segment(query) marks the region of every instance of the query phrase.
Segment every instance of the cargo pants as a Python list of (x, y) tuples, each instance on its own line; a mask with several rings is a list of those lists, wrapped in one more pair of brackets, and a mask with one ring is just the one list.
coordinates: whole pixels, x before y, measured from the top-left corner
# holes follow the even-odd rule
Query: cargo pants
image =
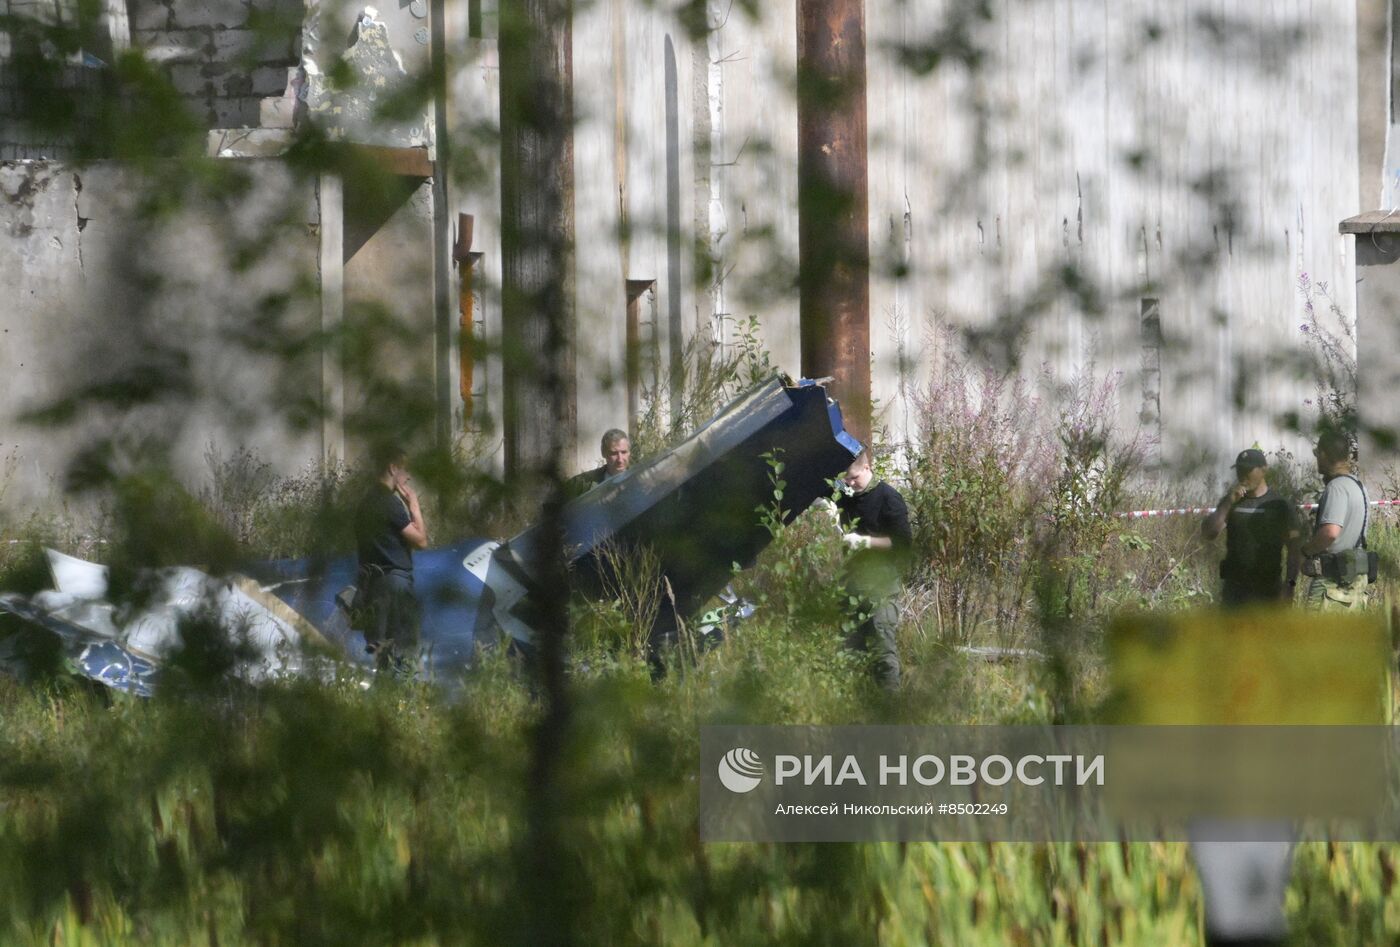
[(861, 601), (857, 609), (857, 617), (863, 618), (855, 631), (846, 638), (845, 646), (850, 649), (869, 653), (872, 659), (874, 675), (879, 684), (888, 689), (898, 689), (901, 676), (901, 665), (897, 647), (897, 632), (900, 614), (895, 597), (891, 596), (880, 601)]
[(1363, 606), (1366, 598), (1366, 591), (1369, 584), (1366, 576), (1360, 576), (1345, 584), (1320, 576), (1312, 576), (1305, 591), (1304, 606), (1311, 609), (1327, 611), (1348, 610)]

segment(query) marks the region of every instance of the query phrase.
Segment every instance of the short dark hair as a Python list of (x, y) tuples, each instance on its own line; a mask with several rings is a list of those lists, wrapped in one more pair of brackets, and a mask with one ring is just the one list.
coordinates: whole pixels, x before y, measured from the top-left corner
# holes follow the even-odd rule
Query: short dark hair
[(1345, 432), (1334, 429), (1325, 429), (1320, 433), (1317, 444), (1318, 450), (1332, 460), (1351, 460), (1353, 453), (1353, 445), (1352, 440)]
[(407, 457), (407, 452), (403, 445), (393, 442), (385, 442), (374, 446), (370, 452), (370, 461), (376, 474), (384, 474), (390, 466), (404, 461)]
[(627, 433), (621, 429), (613, 428), (605, 432), (602, 436), (600, 444), (600, 448), (603, 453), (607, 453), (610, 447), (620, 441), (628, 439), (630, 447), (630, 439)]

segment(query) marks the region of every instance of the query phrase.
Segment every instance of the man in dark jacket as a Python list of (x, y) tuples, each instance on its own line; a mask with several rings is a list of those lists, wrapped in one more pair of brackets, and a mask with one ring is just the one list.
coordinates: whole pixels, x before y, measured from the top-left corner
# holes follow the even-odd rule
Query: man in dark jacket
[(412, 487), (404, 450), (395, 447), (380, 452), (373, 461), (378, 475), (356, 509), (354, 522), (358, 556), (357, 589), (355, 610), (368, 645), (375, 656), (376, 669), (402, 677), (412, 677), (416, 669), (419, 628), (418, 604), (414, 593), (413, 549), (427, 549), (428, 535), (416, 491)]
[(1217, 507), (1201, 524), (1204, 539), (1213, 540), (1223, 531), (1226, 535), (1226, 554), (1220, 570), (1222, 581), (1222, 605), (1229, 608), (1260, 602), (1292, 601), (1300, 563), (1301, 530), (1294, 504), (1273, 490), (1267, 483), (1267, 463), (1264, 453), (1255, 447), (1239, 453), (1234, 468), (1237, 482), (1221, 500)]
[(581, 473), (569, 479), (565, 484), (565, 494), (568, 499), (573, 499), (583, 495), (595, 486), (625, 471), (630, 463), (630, 441), (626, 432), (619, 429), (609, 429), (601, 438), (600, 449), (604, 462), (602, 466)]
[(868, 451), (862, 451), (844, 474), (842, 495), (836, 500), (845, 543), (852, 552), (845, 565), (845, 581), (848, 597), (854, 600), (854, 620), (860, 624), (847, 640), (848, 646), (874, 652), (875, 672), (880, 683), (891, 690), (899, 686), (901, 670), (896, 635), (900, 615), (897, 604), (912, 543), (907, 507), (900, 493), (887, 483), (875, 479)]

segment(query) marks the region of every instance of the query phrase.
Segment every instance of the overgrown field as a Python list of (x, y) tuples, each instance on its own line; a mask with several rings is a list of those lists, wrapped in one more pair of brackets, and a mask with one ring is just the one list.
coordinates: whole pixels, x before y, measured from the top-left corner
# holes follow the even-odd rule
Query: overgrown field
[[(1200, 890), (1184, 844), (701, 845), (696, 829), (698, 730), (703, 724), (1060, 723), (1092, 721), (1108, 687), (1102, 644), (1106, 621), (1120, 609), (1186, 609), (1212, 601), (1219, 550), (1201, 542), (1196, 517), (1126, 520), (1113, 512), (1203, 497), (1223, 484), (1151, 492), (1143, 444), (1105, 428), (1112, 387), (1084, 385), (1058, 414), (1044, 418), (1025, 392), (947, 365), (921, 401), (918, 441), (878, 459), (883, 473), (901, 483), (913, 510), (917, 556), (903, 601), (904, 686), (893, 696), (876, 687), (861, 659), (839, 647), (845, 632), (838, 578), (843, 551), (834, 525), (813, 513), (784, 528), (776, 508), (761, 512), (775, 539), (756, 567), (735, 576), (736, 589), (760, 607), (719, 649), (700, 652), (652, 684), (643, 651), (649, 602), (623, 587), (617, 601), (575, 604), (563, 737), (550, 747), (557, 781), (540, 782), (540, 686), (500, 653), (487, 653), (450, 697), (438, 687), (288, 684), (252, 691), (210, 675), (197, 659), (177, 662), (158, 698), (140, 702), (102, 691), (55, 668), (26, 681), (0, 675), (0, 944), (186, 945), (499, 944), (1191, 944), (1200, 942)], [(97, 527), (110, 542), (95, 545), (62, 518), (8, 524), (0, 550), (0, 589), (29, 591), (45, 582), (39, 542), (109, 561), (115, 569), (194, 561), (216, 570), (253, 558), (341, 547), (346, 477), (277, 478), (254, 457), (211, 458), (213, 488), (196, 498), (156, 472), (121, 479)], [(1309, 844), (1299, 849), (1287, 902), (1296, 944), (1400, 942), (1399, 846)], [(463, 480), (447, 457), (423, 474), (439, 536), (509, 533), (513, 517), (500, 484)], [(1382, 519), (1371, 531), (1388, 576), (1400, 575), (1400, 530)], [(1308, 478), (1277, 457), (1273, 476), (1292, 491)], [(1030, 654), (989, 661), (967, 647), (1013, 648)], [(657, 450), (674, 432), (642, 430), (637, 442)]]
[[(374, 689), (294, 684), (254, 692), (180, 677), (155, 701), (124, 700), (63, 677), (28, 684), (0, 676), (0, 942), (22, 944), (163, 944), (536, 943), (562, 933), (581, 943), (1181, 944), (1198, 942), (1200, 897), (1185, 847), (1171, 844), (700, 845), (696, 831), (698, 726), (707, 723), (1016, 723), (1090, 719), (1104, 688), (1098, 617), (1120, 604), (1179, 608), (1210, 594), (1213, 553), (1194, 538), (1195, 521), (1151, 520), (1115, 528), (1102, 569), (1068, 580), (1074, 601), (1098, 581), (1096, 611), (1074, 623), (1071, 670), (1057, 675), (1037, 660), (987, 661), (956, 650), (963, 643), (1049, 648), (1027, 602), (1019, 624), (958, 624), (941, 615), (931, 586), (910, 588), (902, 633), (907, 671), (904, 689), (891, 698), (872, 685), (859, 660), (839, 649), (840, 619), (817, 608), (834, 550), (815, 517), (786, 530), (741, 586), (764, 607), (723, 646), (657, 685), (651, 683), (621, 607), (579, 609), (562, 788), (547, 800), (532, 790), (530, 750), (539, 708), (529, 681), (502, 656), (486, 656), (453, 700), (428, 687)], [(1399, 848), (1373, 845), (1311, 846), (1300, 849), (1288, 901), (1298, 944), (1392, 942), (1400, 937), (1400, 894), (1393, 889)], [(558, 819), (559, 849), (535, 852), (531, 815), (543, 805)], [(545, 889), (538, 874), (539, 858), (548, 858), (566, 884)], [(1400, 531), (1381, 527), (1376, 536), (1387, 551), (1400, 547)]]

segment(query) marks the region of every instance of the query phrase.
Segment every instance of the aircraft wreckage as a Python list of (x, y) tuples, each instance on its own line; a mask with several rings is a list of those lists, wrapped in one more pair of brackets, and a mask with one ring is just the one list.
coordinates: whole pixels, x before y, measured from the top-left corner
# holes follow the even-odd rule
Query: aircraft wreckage
[[(862, 447), (843, 427), (840, 410), (821, 384), (776, 377), (737, 398), (684, 442), (600, 484), (562, 508), (566, 559), (577, 586), (584, 594), (602, 595), (608, 548), (651, 547), (680, 616), (692, 616), (727, 586), (734, 563), (750, 565), (772, 538), (755, 511), (773, 501), (772, 458), (784, 461), (782, 509), (788, 523), (823, 496)], [(251, 562), (241, 573), (214, 577), (190, 566), (153, 570), (139, 579), (147, 593), (138, 607), (109, 600), (107, 567), (47, 550), (54, 589), (27, 596), (0, 593), (0, 609), (56, 636), (72, 665), (82, 673), (117, 690), (148, 696), (156, 688), (163, 659), (180, 646), (182, 625), (198, 620), (221, 630), (241, 657), (233, 673), (251, 683), (314, 672), (323, 655), (369, 668), (363, 635), (351, 627), (343, 596), (355, 580), (356, 557)], [(509, 638), (528, 648), (537, 633), (530, 623), (532, 593), (538, 590), (545, 548), (542, 527), (534, 526), (503, 542), (472, 538), (414, 555), (415, 584), (422, 611), (420, 674), (429, 679), (445, 679), (469, 665), (477, 649)]]

